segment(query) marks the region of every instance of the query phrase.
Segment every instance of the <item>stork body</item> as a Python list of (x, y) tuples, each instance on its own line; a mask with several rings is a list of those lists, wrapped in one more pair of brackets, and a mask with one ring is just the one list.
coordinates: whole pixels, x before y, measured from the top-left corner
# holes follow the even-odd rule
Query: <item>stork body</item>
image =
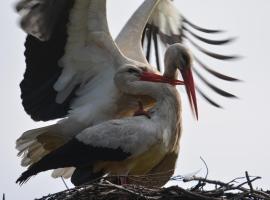
[[(183, 26), (187, 21), (182, 17), (168, 0), (146, 0), (137, 10), (123, 29), (114, 43), (108, 30), (106, 18), (106, 1), (86, 0), (61, 0), (57, 1), (49, 0), (21, 0), (17, 7), (17, 11), (23, 11), (22, 28), (29, 34), (25, 43), (26, 49), (25, 53), (27, 66), (26, 72), (21, 85), (23, 104), (26, 111), (34, 120), (43, 121), (60, 118), (64, 118), (54, 125), (32, 130), (26, 132), (17, 140), (16, 147), (19, 151), (19, 155), (23, 155), (22, 166), (28, 166), (38, 161), (45, 155), (51, 152), (67, 142), (77, 134), (91, 126), (110, 119), (119, 118), (132, 115), (137, 108), (138, 99), (143, 102), (144, 106), (151, 106), (155, 100), (147, 95), (129, 95), (121, 93), (114, 83), (114, 76), (119, 67), (125, 64), (131, 64), (149, 71), (154, 70), (147, 60), (142, 50), (141, 41), (143, 33), (150, 26), (155, 26), (163, 42), (168, 43), (181, 42)], [(74, 169), (57, 169), (52, 176), (57, 177), (62, 176), (68, 178), (72, 174)], [(170, 169), (174, 168), (178, 150), (175, 148), (170, 165), (159, 164)], [(166, 70), (167, 66), (165, 63), (165, 75), (172, 74), (175, 78), (174, 70)], [(175, 57), (169, 56), (171, 60), (177, 59), (180, 55), (174, 55)], [(225, 95), (224, 91), (216, 90)], [(211, 30), (199, 29), (210, 32)]]
[[(61, 113), (62, 106), (68, 101), (70, 104), (68, 114), (61, 117), (67, 117), (54, 125), (25, 132), (17, 141), (16, 147), (19, 151), (19, 155), (23, 155), (22, 166), (27, 166), (37, 161), (43, 156), (62, 145), (85, 128), (104, 121), (125, 116), (131, 116), (137, 107), (137, 102), (139, 98), (145, 105), (151, 105), (154, 101), (146, 95), (144, 96), (128, 95), (124, 94), (118, 90), (113, 81), (115, 73), (119, 67), (127, 64), (131, 64), (146, 70), (152, 71), (152, 67), (148, 62), (143, 63), (136, 60), (125, 57), (113, 41), (108, 29), (106, 15), (106, 1), (86, 0), (75, 1), (69, 17), (70, 24), (67, 30), (68, 35), (65, 48), (65, 53), (58, 62), (58, 67), (62, 68), (60, 75), (51, 86), (54, 90), (53, 94), (56, 102), (52, 103), (49, 96), (42, 100), (42, 104), (37, 103), (41, 98), (37, 96), (52, 90), (48, 87), (44, 87), (42, 82), (40, 87), (33, 86), (35, 80), (37, 79), (34, 68), (36, 63), (31, 60), (33, 52), (26, 50), (28, 68), (25, 74), (25, 78), (21, 83), (23, 103), (27, 111), (31, 113), (35, 119), (35, 111), (41, 109), (38, 113), (39, 117), (47, 115), (53, 109), (51, 116)], [(158, 1), (154, 0), (146, 1), (148, 5), (148, 9), (145, 13), (145, 17), (149, 16)], [(147, 20), (140, 21), (141, 35)], [(34, 45), (32, 36), (28, 36), (27, 45)], [(140, 36), (137, 40), (133, 40), (134, 44), (140, 44)], [(44, 105), (44, 101), (48, 100), (47, 105)], [(33, 73), (31, 77), (29, 73)]]
[[(77, 167), (72, 176), (72, 180), (75, 185), (79, 185), (91, 180), (89, 177), (89, 173), (92, 169), (91, 177), (96, 177), (95, 174), (127, 175), (145, 175), (161, 162), (165, 155), (171, 151), (178, 142), (181, 134), (180, 101), (176, 88), (170, 84), (141, 81), (144, 80), (152, 81), (148, 76), (142, 79), (144, 72), (140, 69), (131, 66), (129, 69), (125, 68), (119, 70), (119, 74), (116, 74), (115, 81), (122, 92), (135, 95), (145, 95), (147, 94), (156, 100), (156, 105), (148, 111), (150, 118), (143, 116), (137, 116), (114, 120), (110, 120), (85, 129), (64, 145), (46, 155), (39, 161), (31, 165), (26, 172), (24, 172), (17, 182), (23, 183), (32, 176), (40, 172), (61, 167)], [(122, 74), (128, 74), (128, 78), (121, 78)], [(137, 71), (133, 73), (130, 69)], [(85, 172), (88, 168), (88, 173)]]

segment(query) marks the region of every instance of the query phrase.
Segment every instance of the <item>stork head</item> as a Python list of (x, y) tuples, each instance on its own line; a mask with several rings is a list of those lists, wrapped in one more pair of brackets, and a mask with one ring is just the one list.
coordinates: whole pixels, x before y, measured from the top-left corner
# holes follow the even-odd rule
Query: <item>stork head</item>
[(168, 47), (165, 54), (165, 69), (164, 76), (165, 76), (171, 79), (176, 79), (178, 75), (178, 70), (179, 70), (181, 74), (184, 81), (184, 82), (191, 107), (197, 119), (198, 119), (198, 113), (196, 97), (194, 82), (192, 72), (192, 57), (190, 52), (182, 45), (178, 43), (177, 43)]
[(138, 95), (148, 95), (138, 92), (134, 92), (139, 90), (142, 91), (140, 89), (135, 87), (143, 87), (143, 84), (139, 84), (144, 81), (150, 82), (167, 83), (168, 83), (172, 85), (183, 85), (183, 81), (173, 79), (157, 74), (154, 72), (150, 71), (145, 67), (139, 66), (141, 67), (131, 64), (127, 64), (119, 68), (115, 75), (114, 80), (115, 83), (118, 88), (122, 91), (126, 93)]

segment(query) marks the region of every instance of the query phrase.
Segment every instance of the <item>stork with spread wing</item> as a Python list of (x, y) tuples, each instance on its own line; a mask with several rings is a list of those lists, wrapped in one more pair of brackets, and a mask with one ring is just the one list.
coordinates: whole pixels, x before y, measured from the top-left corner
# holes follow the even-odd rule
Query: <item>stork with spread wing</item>
[[(64, 1), (59, 5), (54, 1), (31, 1), (25, 0), (18, 4), (18, 10), (24, 10), (25, 15), (22, 20), (22, 27), (32, 35), (27, 35), (25, 52), (27, 68), (21, 85), (23, 105), (26, 111), (34, 120), (48, 120), (58, 118), (65, 118), (56, 124), (38, 129), (27, 131), (17, 140), (16, 147), (19, 151), (19, 155), (23, 155), (22, 166), (27, 166), (39, 160), (43, 156), (65, 143), (82, 130), (100, 122), (115, 118), (132, 115), (137, 107), (138, 98), (145, 104), (150, 104), (154, 100), (146, 96), (140, 96), (128, 95), (119, 91), (113, 80), (117, 69), (124, 65), (133, 65), (145, 70), (153, 70), (147, 61), (143, 63), (125, 56), (113, 41), (109, 32), (106, 17), (106, 1), (82, 0), (77, 0), (72, 3), (72, 10), (67, 10), (68, 6), (71, 6), (70, 1)], [(145, 19), (157, 4), (157, 0), (145, 1)], [(134, 45), (140, 44), (141, 36), (147, 20), (142, 20), (137, 25), (141, 30), (137, 38), (133, 38)], [(42, 29), (46, 24), (49, 29)], [(49, 24), (56, 20), (55, 25)], [(56, 5), (50, 7), (51, 3)], [(58, 11), (58, 15), (53, 14)]]
[[(211, 58), (224, 61), (230, 61), (239, 58), (239, 56), (233, 55), (224, 55), (209, 51), (196, 43), (196, 40), (207, 45), (218, 46), (225, 45), (235, 40), (231, 38), (219, 40), (214, 40), (203, 37), (197, 34), (202, 33), (210, 35), (216, 34), (224, 32), (220, 30), (208, 29), (200, 27), (192, 23), (179, 12), (172, 1), (174, 0), (160, 0), (158, 4), (153, 11), (144, 29), (142, 37), (142, 45), (144, 49), (144, 53), (147, 60), (151, 63), (151, 56), (153, 52), (155, 60), (155, 64), (158, 70), (162, 70), (162, 65), (160, 62), (160, 58), (161, 54), (160, 49), (172, 44), (179, 43), (193, 47), (200, 52)], [(195, 66), (201, 67), (205, 71), (215, 78), (225, 81), (234, 82), (239, 81), (239, 79), (225, 75), (213, 69), (206, 64), (192, 51), (192, 55), (195, 61), (192, 69), (198, 79), (214, 92), (226, 98), (237, 98), (234, 94), (228, 92), (218, 87), (209, 81), (201, 73)], [(119, 47), (128, 57), (134, 58), (133, 49), (131, 45), (128, 41), (130, 39), (128, 30), (132, 24), (140, 19), (140, 15), (144, 9), (143, 4), (135, 13), (126, 26), (115, 40)], [(215, 107), (222, 108), (222, 106), (199, 88), (198, 81), (196, 81), (196, 89), (202, 98)], [(127, 38), (124, 41), (123, 38)]]
[[(166, 0), (146, 0), (134, 14), (118, 36), (115, 45), (108, 30), (106, 15), (106, 1), (97, 2), (93, 0), (61, 0), (57, 1), (47, 0), (22, 0), (17, 6), (17, 10), (23, 14), (21, 22), (22, 27), (28, 34), (25, 45), (26, 49), (25, 53), (27, 68), (21, 85), (23, 105), (26, 111), (36, 121), (45, 121), (60, 118), (65, 118), (54, 125), (25, 132), (17, 141), (17, 147), (19, 155), (23, 155), (22, 165), (27, 166), (37, 162), (43, 157), (68, 141), (83, 130), (95, 124), (111, 119), (131, 115), (137, 108), (138, 97), (146, 106), (152, 104), (154, 100), (146, 95), (128, 95), (119, 91), (113, 80), (117, 69), (124, 65), (134, 65), (146, 71), (154, 70), (143, 54), (141, 40), (155, 17), (155, 12), (151, 18), (152, 11), (160, 12), (160, 8), (165, 9), (164, 5), (172, 5)], [(188, 62), (186, 57), (177, 54), (178, 50), (166, 53), (165, 64), (165, 77), (176, 77), (177, 72), (170, 67), (180, 60)], [(70, 169), (64, 170), (60, 169), (53, 176), (69, 176), (74, 170)], [(168, 166), (174, 168), (178, 150), (174, 150), (172, 162)], [(166, 159), (161, 162), (159, 166), (164, 166)], [(190, 92), (188, 94), (190, 100), (194, 100)], [(192, 104), (196, 114), (197, 105)], [(156, 171), (160, 170), (157, 165)], [(179, 49), (175, 46), (171, 48)]]
[[(184, 78), (184, 82), (168, 78), (168, 77), (146, 72), (138, 67), (130, 65), (125, 65), (117, 70), (114, 81), (121, 92), (134, 95), (148, 95), (156, 100), (155, 106), (148, 111), (146, 116), (136, 116), (107, 121), (90, 127), (85, 129), (64, 145), (46, 155), (40, 160), (29, 167), (18, 179), (17, 183), (23, 184), (32, 176), (44, 171), (61, 167), (77, 167), (70, 180), (76, 185), (81, 185), (100, 177), (106, 174), (118, 176), (137, 175), (145, 175), (161, 162), (168, 153), (178, 146), (178, 142), (181, 135), (181, 102), (177, 91), (175, 85), (184, 83), (187, 91), (193, 98), (191, 104), (196, 105), (195, 90), (190, 66), (188, 62), (179, 63), (179, 68)], [(189, 55), (185, 48), (182, 48), (183, 55), (189, 57)]]

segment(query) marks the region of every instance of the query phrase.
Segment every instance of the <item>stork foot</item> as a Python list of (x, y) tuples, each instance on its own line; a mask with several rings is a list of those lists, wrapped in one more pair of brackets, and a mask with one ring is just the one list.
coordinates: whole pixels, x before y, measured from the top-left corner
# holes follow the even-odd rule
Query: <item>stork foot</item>
[(139, 101), (138, 104), (139, 107), (138, 110), (135, 111), (133, 116), (139, 116), (143, 115), (150, 119), (151, 118), (147, 110), (146, 112), (143, 107), (143, 105), (141, 101)]

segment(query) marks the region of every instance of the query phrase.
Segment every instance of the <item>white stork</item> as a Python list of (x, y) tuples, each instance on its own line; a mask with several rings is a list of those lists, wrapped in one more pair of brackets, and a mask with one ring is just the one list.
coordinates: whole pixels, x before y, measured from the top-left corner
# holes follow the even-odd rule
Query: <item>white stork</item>
[[(21, 22), (22, 27), (28, 34), (25, 45), (26, 49), (25, 53), (27, 68), (21, 85), (23, 104), (26, 111), (35, 120), (48, 120), (66, 117), (55, 125), (25, 132), (17, 141), (17, 147), (19, 155), (23, 155), (22, 165), (27, 166), (38, 161), (42, 157), (63, 144), (84, 129), (94, 124), (113, 118), (126, 116), (135, 111), (137, 103), (137, 98), (119, 93), (112, 80), (116, 70), (119, 66), (117, 62), (110, 66), (104, 58), (106, 54), (106, 45), (110, 46), (112, 41), (107, 27), (105, 5), (93, 8), (89, 5), (96, 1), (84, 0), (61, 0), (57, 1), (47, 0), (23, 0), (18, 3), (17, 8), (23, 15)], [(151, 35), (153, 35), (155, 47), (157, 46), (157, 34), (159, 34), (161, 41), (167, 43), (181, 42), (183, 32), (189, 30), (182, 25), (186, 24), (203, 31), (214, 32), (216, 31), (203, 29), (192, 24), (182, 17), (169, 0), (146, 0), (129, 21), (118, 36), (116, 42), (121, 51), (116, 48), (108, 50), (120, 54), (124, 53), (126, 61), (146, 69), (153, 70), (145, 59), (149, 58)], [(148, 44), (147, 57), (143, 55), (140, 43), (142, 36), (147, 36)], [(92, 32), (105, 32), (106, 43), (101, 49), (99, 43), (101, 39), (93, 35)], [(205, 81), (209, 87), (226, 96), (233, 96)], [(228, 80), (236, 80), (220, 74), (204, 66), (211, 73)], [(152, 99), (140, 98), (146, 105), (152, 103)], [(212, 105), (218, 105), (206, 96), (199, 91)], [(216, 41), (219, 45), (230, 41), (230, 40)], [(224, 56), (218, 55), (223, 59), (233, 58)], [(63, 171), (55, 175), (65, 175)], [(149, 18), (154, 9), (153, 15)]]
[[(76, 167), (71, 179), (75, 185), (79, 185), (84, 184), (105, 174), (120, 176), (121, 175), (143, 175), (148, 173), (163, 160), (165, 156), (178, 146), (178, 142), (181, 135), (181, 102), (177, 91), (174, 85), (183, 84), (183, 82), (148, 72), (134, 65), (127, 65), (123, 59), (122, 67), (118, 69), (114, 79), (115, 83), (121, 92), (133, 95), (148, 95), (157, 101), (155, 106), (149, 110), (147, 116), (136, 116), (119, 119), (111, 120), (92, 126), (83, 130), (67, 143), (43, 157), (43, 158), (29, 167), (18, 179), (17, 183), (22, 184), (27, 181), (30, 177), (44, 171), (61, 167)], [(184, 78), (184, 82), (188, 93), (191, 93), (191, 104), (196, 105), (195, 90), (191, 73), (190, 63), (185, 60), (179, 59), (179, 68)], [(190, 62), (189, 55), (185, 48), (182, 48), (183, 58), (187, 55)]]
[[(147, 70), (153, 70), (147, 61), (143, 63), (136, 60), (125, 57), (113, 41), (108, 29), (106, 15), (106, 1), (86, 0), (76, 0), (70, 13), (69, 20), (69, 26), (62, 22), (53, 28), (60, 29), (51, 34), (49, 30), (43, 31), (38, 28), (45, 25), (41, 21), (46, 19), (46, 14), (51, 15), (54, 13), (48, 11), (44, 8), (50, 0), (42, 2), (32, 1), (23, 1), (19, 4), (20, 8), (30, 9), (22, 20), (22, 25), (26, 20), (25, 30), (33, 34), (28, 36), (26, 42), (26, 58), (27, 68), (21, 85), (23, 104), (27, 112), (36, 120), (47, 120), (62, 117), (66, 117), (54, 125), (32, 130), (26, 132), (17, 140), (16, 147), (19, 151), (19, 155), (23, 155), (22, 166), (27, 166), (37, 161), (49, 152), (60, 146), (84, 129), (103, 121), (133, 114), (137, 106), (138, 97), (131, 95), (127, 95), (119, 91), (115, 85), (113, 80), (116, 70), (123, 65), (123, 59), (127, 65), (129, 63)], [(149, 0), (145, 2), (146, 9), (145, 14), (146, 19), (158, 2), (157, 0)], [(137, 39), (133, 39), (134, 45), (140, 44), (142, 33), (147, 21), (147, 19), (136, 24), (141, 28), (140, 34)], [(153, 99), (140, 96), (141, 101), (146, 104), (152, 103)], [(141, 48), (138, 52), (143, 56)], [(37, 3), (37, 5), (30, 7), (33, 3)], [(67, 31), (68, 37), (64, 37)], [(31, 35), (34, 35), (40, 39), (37, 39)], [(46, 40), (44, 43), (39, 40)], [(70, 1), (65, 1), (64, 4)], [(35, 33), (43, 32), (39, 34)]]

